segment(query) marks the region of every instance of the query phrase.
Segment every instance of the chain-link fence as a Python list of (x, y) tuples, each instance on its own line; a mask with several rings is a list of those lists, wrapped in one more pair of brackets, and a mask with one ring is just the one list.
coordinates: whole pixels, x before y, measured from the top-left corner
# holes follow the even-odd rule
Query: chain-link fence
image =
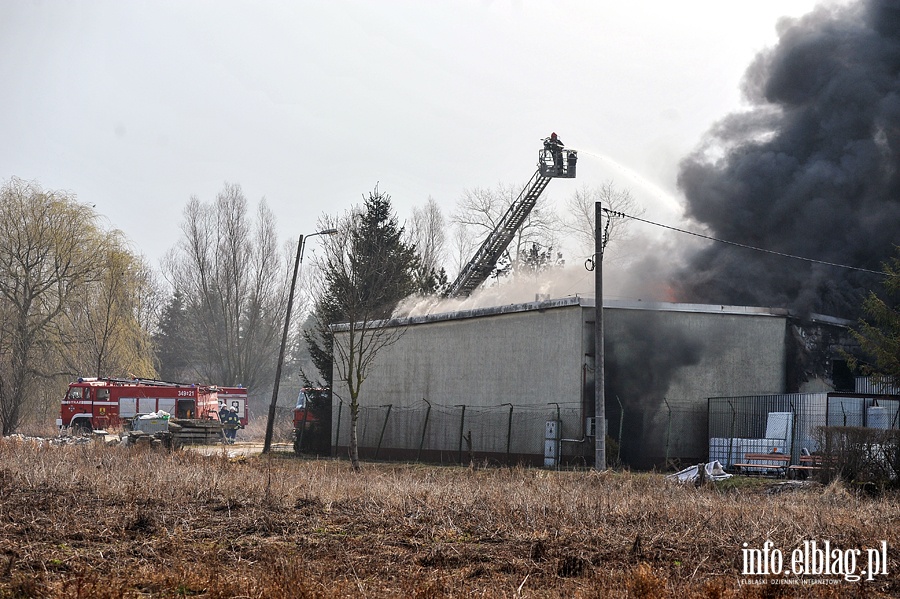
[[(486, 460), (502, 464), (593, 465), (596, 439), (593, 418), (580, 404), (550, 403), (545, 406), (503, 404), (489, 407), (464, 404), (440, 405), (422, 400), (415, 406), (382, 405), (360, 407), (357, 435), (361, 457), (372, 459), (393, 459), (442, 463), (468, 463), (473, 460)], [(642, 468), (678, 469), (680, 465), (705, 459), (707, 450), (707, 405), (687, 400), (667, 399), (653, 405), (639, 407), (607, 406), (607, 459), (609, 465)], [(349, 444), (350, 416), (347, 403), (337, 399), (333, 414), (332, 444), (336, 455), (345, 455)], [(560, 421), (556, 438), (549, 438), (547, 428), (548, 421)]]
[(678, 470), (682, 465), (696, 463), (705, 457), (707, 449), (706, 427), (707, 410), (706, 403), (687, 398), (665, 398), (655, 401), (632, 402), (626, 403), (615, 396), (607, 398), (606, 415), (608, 420), (610, 443), (607, 454), (608, 463), (613, 466), (619, 465), (642, 469)]
[[(594, 439), (586, 435), (584, 415), (580, 405), (550, 404), (544, 407), (509, 404), (488, 407), (463, 404), (441, 405), (422, 400), (416, 406), (400, 406), (388, 404), (376, 406), (360, 406), (357, 431), (360, 456), (371, 459), (396, 459), (446, 463), (466, 463), (483, 460), (506, 464), (529, 463), (544, 463), (548, 440), (553, 441), (559, 464), (584, 462), (593, 457)], [(350, 412), (347, 402), (338, 400), (334, 410), (333, 443), (337, 456), (346, 451), (349, 444)], [(547, 421), (559, 421), (558, 439), (547, 439)]]

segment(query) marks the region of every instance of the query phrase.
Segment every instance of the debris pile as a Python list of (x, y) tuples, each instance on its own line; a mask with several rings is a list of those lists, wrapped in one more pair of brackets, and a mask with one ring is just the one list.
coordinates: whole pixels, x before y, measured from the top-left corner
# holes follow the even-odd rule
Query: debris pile
[(171, 417), (168, 413), (162, 411), (132, 419), (130, 428), (118, 434), (110, 434), (104, 430), (94, 430), (92, 434), (78, 435), (63, 434), (53, 437), (28, 436), (21, 434), (10, 435), (5, 439), (34, 443), (41, 447), (102, 443), (106, 445), (139, 446), (160, 447), (168, 449), (177, 449), (184, 445), (209, 445), (222, 443), (224, 439), (222, 424), (216, 420), (194, 419), (179, 419)]
[(67, 445), (77, 445), (93, 443), (95, 439), (89, 436), (69, 436), (47, 437), (31, 436), (15, 433), (3, 438), (9, 440), (34, 443), (40, 447)]
[(222, 424), (215, 420), (181, 419), (172, 418), (164, 412), (160, 412), (133, 420), (132, 430), (126, 431), (122, 438), (124, 445), (140, 445), (161, 446), (171, 449), (177, 449), (183, 445), (202, 444), (214, 444), (222, 442), (224, 438)]
[(733, 476), (725, 472), (719, 461), (713, 461), (703, 464), (698, 464), (684, 469), (678, 472), (666, 476), (667, 479), (685, 483), (689, 482), (700, 483), (707, 481), (718, 481), (725, 480)]

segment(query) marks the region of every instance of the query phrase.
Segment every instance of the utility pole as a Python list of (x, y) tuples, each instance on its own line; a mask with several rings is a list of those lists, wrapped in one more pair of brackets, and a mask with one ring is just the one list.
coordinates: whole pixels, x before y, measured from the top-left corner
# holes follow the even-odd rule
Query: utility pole
[(606, 430), (605, 421), (605, 394), (603, 309), (602, 278), (603, 248), (604, 243), (602, 221), (602, 209), (601, 202), (597, 201), (595, 205), (595, 245), (594, 264), (595, 286), (595, 356), (594, 373), (595, 395), (595, 470), (605, 470), (607, 465), (605, 445)]

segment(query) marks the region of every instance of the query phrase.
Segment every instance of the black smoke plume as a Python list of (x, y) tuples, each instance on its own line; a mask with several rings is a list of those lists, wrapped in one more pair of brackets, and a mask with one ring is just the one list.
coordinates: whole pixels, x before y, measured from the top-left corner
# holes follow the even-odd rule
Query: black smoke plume
[[(657, 464), (659, 457), (664, 455), (665, 432), (656, 419), (669, 393), (675, 374), (685, 367), (697, 364), (702, 359), (704, 344), (687, 330), (673, 323), (669, 315), (661, 312), (637, 310), (623, 312), (618, 321), (609, 323), (605, 345), (605, 384), (606, 410), (611, 434), (619, 440), (622, 460), (633, 467), (646, 468)], [(621, 425), (621, 438), (618, 432)]]
[[(746, 71), (743, 90), (751, 108), (725, 118), (711, 130), (703, 146), (681, 163), (679, 185), (687, 197), (687, 216), (707, 226), (713, 236), (755, 247), (878, 271), (900, 242), (900, 53), (900, 2), (869, 0), (850, 6), (819, 8), (801, 19), (780, 22), (778, 45), (760, 54)], [(686, 269), (672, 282), (680, 301), (793, 308), (802, 314), (814, 312), (851, 318), (858, 316), (862, 298), (882, 280), (878, 275), (784, 258), (714, 243), (692, 256)]]

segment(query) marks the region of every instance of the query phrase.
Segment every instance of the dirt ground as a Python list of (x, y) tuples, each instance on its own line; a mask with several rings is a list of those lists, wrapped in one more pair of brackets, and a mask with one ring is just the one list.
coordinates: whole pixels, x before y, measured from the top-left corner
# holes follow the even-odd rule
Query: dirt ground
[[(368, 464), (357, 474), (342, 460), (298, 460), (287, 450), (259, 457), (253, 444), (174, 452), (89, 444), (57, 446), (22, 440), (0, 440), (0, 597), (468, 597), (778, 597), (783, 596), (900, 597), (900, 502), (896, 495), (861, 496), (837, 486), (810, 485), (774, 494), (771, 481), (740, 481), (700, 488), (670, 483), (658, 474), (559, 472), (522, 468), (438, 467), (410, 464)], [(742, 543), (761, 548), (767, 539), (786, 550), (812, 538), (845, 548), (875, 547), (882, 539), (887, 543), (888, 575), (854, 583), (837, 576), (816, 584), (779, 584), (780, 577), (742, 577)]]

